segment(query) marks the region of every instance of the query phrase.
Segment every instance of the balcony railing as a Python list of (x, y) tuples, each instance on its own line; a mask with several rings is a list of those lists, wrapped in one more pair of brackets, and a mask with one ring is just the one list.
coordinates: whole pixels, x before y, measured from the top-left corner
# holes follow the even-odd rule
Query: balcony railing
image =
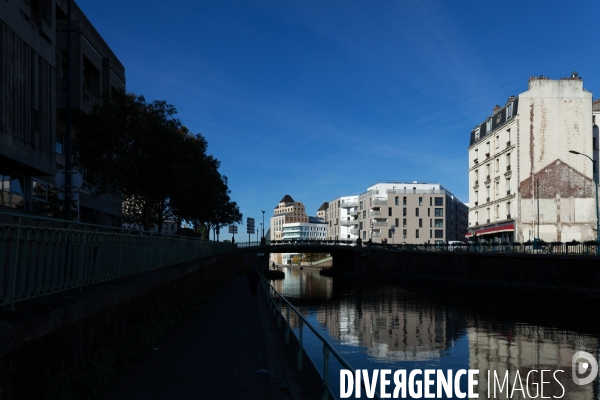
[(374, 221), (373, 224), (373, 226), (387, 226), (387, 221)]
[(358, 235), (359, 233), (359, 229), (351, 229), (350, 228), (349, 233), (353, 235)]
[(352, 200), (348, 201), (341, 201), (340, 206), (342, 208), (349, 208), (358, 206), (359, 203), (358, 200)]
[(370, 211), (369, 215), (372, 216), (376, 216), (381, 215), (381, 211), (379, 210), (374, 210)]
[(387, 199), (377, 198), (373, 200), (373, 205), (387, 205)]
[(340, 225), (345, 226), (347, 226), (358, 225), (359, 221), (357, 220), (342, 220), (341, 222), (340, 220)]
[(356, 216), (360, 214), (360, 211), (358, 210), (353, 210), (349, 212), (349, 215), (354, 216)]

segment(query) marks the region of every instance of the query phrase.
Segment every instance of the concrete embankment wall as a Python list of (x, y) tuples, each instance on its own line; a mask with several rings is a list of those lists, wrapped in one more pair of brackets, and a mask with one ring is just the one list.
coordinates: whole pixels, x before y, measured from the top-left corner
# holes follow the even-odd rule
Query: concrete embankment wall
[(513, 254), (479, 254), (438, 252), (434, 253), (420, 252), (402, 252), (366, 249), (362, 254), (353, 255), (354, 260), (347, 260), (343, 263), (334, 263), (332, 273), (341, 272), (360, 275), (383, 276), (392, 276), (407, 280), (419, 280), (442, 284), (477, 284), (481, 286), (492, 285), (510, 285), (516, 289), (533, 290), (543, 289), (566, 290), (598, 295), (597, 291), (600, 287), (600, 259), (594, 257), (578, 256), (564, 256)]
[[(167, 319), (166, 324), (170, 323), (169, 319), (184, 318), (185, 308), (195, 307), (238, 274), (247, 271), (252, 262), (242, 254), (235, 252), (203, 259), (180, 265), (163, 268), (144, 274), (83, 288), (82, 292), (75, 290), (55, 294), (15, 304), (16, 311), (0, 310), (0, 399), (26, 399), (47, 397), (42, 391), (49, 376), (75, 374), (89, 360), (100, 353), (108, 354), (134, 336), (150, 343), (152, 339), (143, 335), (156, 335), (156, 331), (165, 331), (169, 327), (159, 326), (158, 318)], [(106, 379), (104, 375), (97, 379)]]

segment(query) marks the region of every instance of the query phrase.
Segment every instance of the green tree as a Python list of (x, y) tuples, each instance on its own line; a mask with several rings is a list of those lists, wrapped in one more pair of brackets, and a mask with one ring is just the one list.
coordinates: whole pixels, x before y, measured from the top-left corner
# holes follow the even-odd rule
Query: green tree
[(122, 194), (124, 219), (143, 226), (146, 231), (153, 225), (157, 225), (160, 233), (164, 219), (171, 218), (203, 221), (208, 229), (213, 226), (242, 221), (236, 202), (231, 201), (226, 178), (219, 173), (219, 160), (206, 154), (207, 143), (202, 135), (192, 133), (177, 119), (175, 107), (164, 101), (146, 102), (143, 96), (121, 92), (115, 92), (104, 98), (102, 106), (97, 106), (78, 128), (76, 140), (74, 144), (78, 162), (83, 166), (86, 180), (90, 189), (97, 194), (109, 192)]

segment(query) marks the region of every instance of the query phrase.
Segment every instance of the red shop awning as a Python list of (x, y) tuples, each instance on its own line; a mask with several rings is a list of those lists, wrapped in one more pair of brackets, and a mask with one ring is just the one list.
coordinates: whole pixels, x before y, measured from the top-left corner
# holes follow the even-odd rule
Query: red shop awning
[(490, 227), (482, 228), (471, 231), (469, 231), (466, 235), (466, 237), (472, 237), (475, 233), (478, 237), (479, 236), (491, 233), (507, 232), (514, 231), (514, 223), (509, 223), (511, 224), (506, 224), (499, 226)]

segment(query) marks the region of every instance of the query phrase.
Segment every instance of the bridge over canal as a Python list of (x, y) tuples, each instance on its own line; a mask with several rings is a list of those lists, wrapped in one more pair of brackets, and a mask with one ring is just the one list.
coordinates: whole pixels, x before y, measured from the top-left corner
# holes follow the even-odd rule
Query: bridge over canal
[[(467, 250), (453, 251), (443, 247), (393, 246), (386, 248), (334, 243), (259, 244), (251, 246), (199, 241), (192, 238), (142, 235), (124, 230), (24, 216), (11, 216), (12, 222), (0, 224), (0, 344), (0, 393), (16, 394), (35, 390), (30, 381), (43, 381), (49, 374), (64, 379), (99, 355), (122, 354), (116, 350), (125, 342), (131, 349), (141, 344), (150, 345), (168, 331), (170, 324), (194, 315), (205, 302), (254, 265), (268, 266), (268, 254), (275, 252), (330, 253), (334, 259), (330, 273), (390, 277), (408, 281), (415, 280), (440, 285), (503, 286), (515, 290), (558, 290), (583, 293), (587, 296), (597, 296), (600, 279), (595, 248), (583, 247), (576, 255), (573, 247), (550, 255), (528, 250), (527, 246), (472, 247)], [(239, 311), (232, 302), (231, 309), (222, 312), (235, 316)]]

